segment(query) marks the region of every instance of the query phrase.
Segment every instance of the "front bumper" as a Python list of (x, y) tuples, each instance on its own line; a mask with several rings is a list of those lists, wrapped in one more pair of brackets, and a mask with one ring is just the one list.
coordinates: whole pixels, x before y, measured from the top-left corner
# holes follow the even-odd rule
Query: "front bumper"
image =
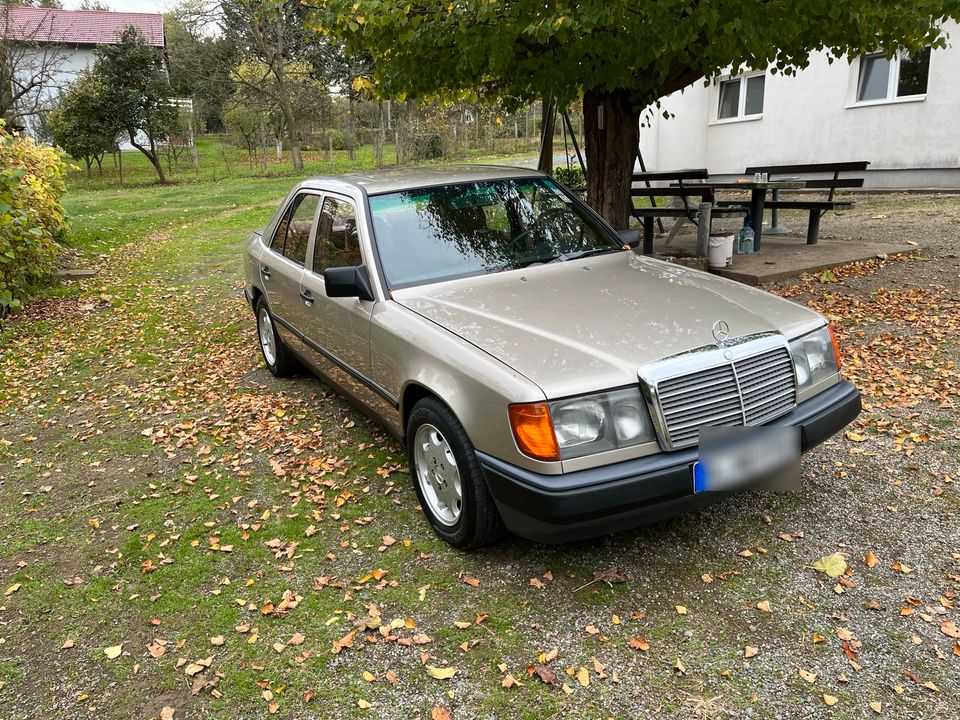
[[(707, 505), (719, 497), (717, 493), (692, 494), (692, 467), (699, 457), (695, 447), (560, 475), (544, 475), (520, 468), (483, 453), (477, 453), (489, 488), (506, 526), (517, 535), (541, 542), (565, 542), (619, 531), (669, 517)], [(770, 422), (771, 426), (798, 426), (801, 431), (801, 450), (807, 451), (839, 431), (857, 417), (861, 409), (860, 393), (851, 382), (842, 381), (797, 406), (791, 413)]]

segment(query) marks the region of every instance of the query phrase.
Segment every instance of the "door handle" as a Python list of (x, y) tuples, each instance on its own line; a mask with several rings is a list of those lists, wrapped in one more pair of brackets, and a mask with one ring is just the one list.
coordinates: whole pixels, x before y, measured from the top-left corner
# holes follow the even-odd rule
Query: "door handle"
[(271, 271), (269, 267), (265, 265), (261, 265), (260, 272), (265, 279), (269, 279), (271, 275)]
[(305, 305), (310, 306), (314, 303), (314, 296), (308, 291), (300, 290), (300, 296), (303, 301)]

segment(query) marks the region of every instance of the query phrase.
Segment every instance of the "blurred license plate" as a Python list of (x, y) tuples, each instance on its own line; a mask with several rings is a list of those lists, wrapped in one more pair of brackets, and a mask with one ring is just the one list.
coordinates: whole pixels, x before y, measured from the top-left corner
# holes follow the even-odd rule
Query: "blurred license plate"
[(800, 436), (798, 427), (705, 427), (700, 430), (699, 458), (693, 467), (693, 493), (734, 490), (749, 486), (782, 489), (793, 489), (798, 485)]

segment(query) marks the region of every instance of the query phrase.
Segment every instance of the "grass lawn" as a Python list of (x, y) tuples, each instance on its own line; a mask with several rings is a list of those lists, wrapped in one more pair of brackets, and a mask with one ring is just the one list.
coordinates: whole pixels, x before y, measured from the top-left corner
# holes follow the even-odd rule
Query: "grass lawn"
[[(290, 152), (285, 152), (278, 158), (273, 150), (268, 151), (266, 172), (255, 165), (251, 167), (246, 150), (234, 145), (228, 135), (201, 135), (196, 138), (197, 168), (194, 168), (189, 152), (183, 151), (176, 162), (161, 150), (164, 170), (169, 180), (185, 184), (218, 182), (246, 178), (310, 176), (346, 172), (374, 166), (375, 153), (372, 145), (358, 145), (352, 160), (346, 150), (334, 150), (331, 158), (327, 150), (305, 148), (302, 152), (304, 164), (304, 173), (294, 173)], [(71, 174), (71, 189), (76, 192), (91, 190), (120, 188), (120, 168), (115, 157), (109, 156), (104, 159), (101, 174), (94, 163), (90, 177), (79, 167), (85, 167), (82, 162), (75, 163), (79, 168)], [(122, 156), (124, 185), (132, 188), (155, 184), (157, 180), (156, 171), (139, 151), (127, 151)], [(463, 158), (442, 160), (437, 162), (480, 162), (513, 157), (523, 142), (507, 138), (498, 138), (493, 149), (471, 149)], [(396, 164), (396, 145), (387, 142), (383, 149), (383, 161), (386, 166)], [(536, 154), (536, 146), (529, 146), (529, 154)]]
[[(279, 382), (263, 369), (239, 276), (239, 247), (248, 230), (266, 222), (293, 179), (203, 176), (182, 184), (119, 189), (109, 180), (72, 178), (67, 201), (79, 263), (100, 269), (94, 279), (55, 286), (0, 330), (0, 622), (0, 718), (157, 718), (172, 707), (176, 718), (437, 718), (500, 717), (868, 717), (877, 702), (884, 717), (955, 716), (960, 685), (960, 648), (940, 625), (956, 618), (960, 555), (957, 428), (954, 413), (937, 407), (957, 378), (957, 268), (950, 265), (936, 295), (941, 335), (928, 356), (934, 365), (874, 387), (873, 405), (853, 438), (838, 437), (805, 458), (806, 489), (790, 495), (744, 495), (723, 501), (706, 512), (596, 541), (546, 548), (513, 538), (480, 552), (458, 553), (437, 540), (422, 519), (400, 447), (312, 376)], [(860, 304), (829, 301), (858, 373), (879, 323), (893, 322), (892, 333), (932, 332), (929, 317), (886, 315), (877, 279), (900, 268), (921, 294), (889, 301), (902, 308), (927, 298), (930, 262), (876, 262), (831, 284), (827, 297), (859, 297)], [(895, 393), (922, 384), (942, 389), (909, 408), (883, 403), (884, 387)], [(840, 551), (851, 567), (841, 583), (809, 567), (819, 557)], [(818, 280), (788, 288), (799, 301), (826, 303)], [(451, 679), (434, 679), (429, 668), (457, 670)], [(868, 568), (868, 550), (880, 560)]]

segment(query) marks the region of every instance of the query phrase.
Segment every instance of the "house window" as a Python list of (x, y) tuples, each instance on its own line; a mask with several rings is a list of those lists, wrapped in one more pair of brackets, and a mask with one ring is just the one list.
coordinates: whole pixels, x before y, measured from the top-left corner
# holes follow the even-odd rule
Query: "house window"
[(857, 102), (863, 103), (889, 101), (904, 98), (919, 97), (926, 94), (930, 59), (930, 47), (911, 57), (905, 53), (888, 60), (882, 53), (874, 53), (861, 57), (857, 90)]
[(723, 120), (754, 117), (762, 114), (765, 88), (765, 75), (759, 74), (722, 81), (719, 87), (719, 93), (718, 120)]

